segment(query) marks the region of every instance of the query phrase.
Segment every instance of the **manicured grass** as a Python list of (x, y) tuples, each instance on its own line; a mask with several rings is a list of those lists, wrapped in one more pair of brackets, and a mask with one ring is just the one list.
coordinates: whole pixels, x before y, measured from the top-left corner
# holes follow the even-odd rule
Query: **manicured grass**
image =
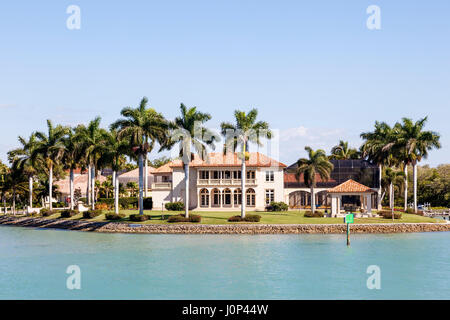
[[(253, 212), (249, 211), (248, 214), (257, 214), (262, 216), (261, 220), (258, 224), (338, 224), (343, 223), (343, 218), (312, 218), (304, 217), (304, 211), (266, 212)], [(161, 211), (157, 211), (145, 210), (144, 213), (151, 216), (150, 220), (142, 222), (133, 222), (129, 220), (129, 214), (138, 214), (138, 210), (121, 210), (120, 213), (126, 215), (124, 219), (113, 221), (118, 222), (138, 224), (169, 224), (166, 220), (168, 216), (181, 214), (185, 212)], [(203, 211), (193, 211), (190, 213), (202, 216), (201, 224), (244, 224), (250, 222), (227, 222), (228, 217), (241, 214), (237, 211), (233, 212)], [(402, 219), (393, 221), (396, 223), (419, 223), (423, 222), (432, 223), (444, 223), (444, 220), (430, 218), (412, 214), (402, 213)], [(391, 219), (375, 218), (357, 218), (354, 223), (393, 223)], [(106, 221), (104, 213), (92, 219), (85, 221)], [(81, 213), (66, 219), (73, 220), (84, 220)], [(45, 218), (50, 219), (60, 219), (60, 212)], [(163, 213), (164, 219), (161, 218)]]
[[(258, 224), (332, 224), (343, 223), (343, 218), (312, 218), (304, 217), (304, 211), (288, 211), (286, 212), (248, 212), (248, 214), (257, 214), (262, 216), (261, 220)], [(227, 219), (234, 215), (240, 215), (240, 212), (193, 211), (192, 213), (198, 215), (202, 216), (202, 224), (236, 224), (236, 222), (228, 222)], [(139, 224), (170, 224), (160, 218), (163, 213), (166, 219), (170, 215), (176, 215), (184, 212), (160, 211), (144, 211), (144, 213), (151, 216), (150, 220), (143, 222), (139, 222)], [(439, 222), (444, 222), (441, 220), (409, 214), (403, 214), (402, 219), (394, 221), (397, 223), (411, 223), (428, 222), (432, 223)], [(355, 219), (355, 223), (392, 223), (392, 219), (374, 218), (360, 218)], [(136, 210), (123, 210), (119, 213), (125, 214), (127, 216), (119, 222), (136, 223), (129, 221), (128, 216), (139, 212)], [(89, 220), (91, 221), (104, 221), (105, 216), (104, 214)], [(81, 215), (77, 215), (70, 219), (80, 219)], [(249, 222), (239, 222), (239, 224), (244, 224)]]

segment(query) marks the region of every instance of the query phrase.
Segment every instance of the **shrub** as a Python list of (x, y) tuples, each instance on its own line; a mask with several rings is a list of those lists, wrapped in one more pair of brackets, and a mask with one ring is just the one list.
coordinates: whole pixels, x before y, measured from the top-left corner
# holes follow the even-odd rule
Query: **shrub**
[(123, 214), (106, 214), (105, 216), (106, 220), (119, 220), (125, 218), (125, 215)]
[(183, 211), (185, 208), (184, 203), (180, 201), (176, 202), (170, 202), (165, 204), (165, 208), (169, 211)]
[(282, 211), (286, 211), (288, 210), (288, 206), (286, 203), (282, 202), (271, 202), (269, 206), (266, 207), (267, 212), (268, 211), (277, 212)]
[(129, 217), (130, 221), (139, 222), (141, 222), (149, 220), (150, 217), (148, 215), (132, 214)]
[(148, 197), (143, 199), (143, 209), (146, 210), (152, 210), (153, 206), (153, 204), (152, 197)]
[[(385, 219), (392, 219), (392, 215), (391, 211), (380, 211), (378, 214), (382, 216)], [(402, 213), (400, 212), (394, 212), (394, 219), (401, 219), (402, 217)]]
[(197, 215), (189, 215), (189, 217), (187, 218), (182, 214), (178, 215), (174, 215), (170, 216), (167, 220), (167, 222), (171, 223), (184, 222), (188, 222), (197, 223), (201, 222), (201, 216)]
[(65, 203), (63, 202), (55, 202), (51, 205), (56, 208), (61, 208), (65, 207)]
[(110, 209), (110, 208), (107, 203), (98, 203), (98, 201), (95, 205), (95, 209), (98, 210), (106, 210)]
[(233, 216), (229, 218), (228, 219), (229, 222), (259, 222), (261, 218), (261, 216), (259, 215), (254, 215), (248, 214), (250, 215), (246, 215), (243, 219), (241, 216), (237, 215), (238, 216)]
[[(134, 209), (138, 207), (138, 198), (134, 197), (120, 197), (119, 200), (119, 207), (122, 209)], [(104, 203), (108, 205), (108, 209), (113, 208), (114, 206), (114, 198), (101, 198), (97, 199), (97, 204), (102, 204)], [(85, 200), (85, 198), (81, 198), (80, 200)]]
[(51, 211), (48, 209), (42, 209), (41, 208), (40, 213), (43, 217), (47, 217), (52, 215), (56, 212), (55, 211)]
[(317, 217), (321, 218), (324, 217), (324, 213), (320, 211), (316, 211), (312, 212), (313, 211), (307, 211), (306, 213), (305, 211), (304, 217)]
[(101, 213), (102, 215), (102, 210), (89, 210), (84, 212), (83, 213), (83, 218), (86, 219), (91, 219), (100, 215)]
[(69, 209), (61, 211), (61, 218), (69, 218), (78, 214), (79, 212), (75, 210), (72, 210)]

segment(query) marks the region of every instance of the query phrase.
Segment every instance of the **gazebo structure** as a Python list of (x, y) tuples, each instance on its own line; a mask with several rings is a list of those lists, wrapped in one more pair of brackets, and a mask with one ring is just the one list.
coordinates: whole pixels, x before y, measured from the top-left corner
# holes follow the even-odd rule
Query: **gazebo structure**
[(361, 201), (361, 208), (365, 210), (366, 214), (371, 215), (372, 211), (372, 195), (377, 192), (370, 188), (351, 179), (350, 179), (345, 182), (333, 188), (327, 190), (328, 195), (331, 197), (331, 216), (335, 217), (341, 213), (342, 201), (342, 196), (359, 196)]

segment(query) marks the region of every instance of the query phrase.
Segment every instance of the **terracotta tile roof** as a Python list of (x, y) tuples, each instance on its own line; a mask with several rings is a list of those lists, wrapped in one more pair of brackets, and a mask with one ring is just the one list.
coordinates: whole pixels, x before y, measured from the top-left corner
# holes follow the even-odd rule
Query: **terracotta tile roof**
[(171, 167), (172, 163), (176, 162), (174, 161), (178, 161), (180, 160), (176, 160), (165, 164), (158, 168), (154, 169), (155, 170), (151, 173), (157, 174), (158, 173), (171, 173), (173, 171)]
[[(139, 176), (139, 168), (137, 168), (130, 171), (124, 173), (118, 176), (121, 178), (138, 178)], [(148, 166), (148, 174), (153, 173), (156, 169), (150, 166)], [(145, 171), (145, 166), (144, 169)]]
[[(299, 183), (297, 182), (303, 183), (304, 181), (303, 174), (300, 174), (299, 178), (298, 180), (295, 173), (289, 173), (285, 172), (284, 175), (284, 182), (291, 183)], [(330, 178), (330, 179), (326, 181), (322, 180), (322, 179), (319, 174), (316, 174), (316, 183), (322, 183), (326, 182), (329, 183), (336, 183), (336, 181), (334, 179)]]
[(332, 193), (358, 193), (375, 192), (374, 190), (370, 188), (351, 179), (350, 179), (345, 182), (333, 188), (327, 190), (327, 192)]
[[(190, 163), (191, 167), (241, 167), (241, 161), (238, 156), (238, 153), (231, 153), (227, 154), (219, 153), (208, 153), (208, 159), (203, 160), (195, 153), (194, 158)], [(286, 167), (286, 165), (261, 153), (257, 152), (249, 152), (249, 158), (246, 162), (247, 167), (278, 167), (282, 168)], [(175, 160), (167, 164), (171, 168), (184, 166), (181, 160)], [(162, 167), (157, 169), (156, 172), (160, 172), (168, 169)]]

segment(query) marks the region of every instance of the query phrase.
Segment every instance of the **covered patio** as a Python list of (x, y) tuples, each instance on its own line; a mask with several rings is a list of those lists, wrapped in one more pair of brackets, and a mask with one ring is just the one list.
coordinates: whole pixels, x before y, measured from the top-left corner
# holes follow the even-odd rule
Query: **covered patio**
[(370, 188), (351, 179), (333, 188), (326, 190), (331, 199), (331, 217), (338, 217), (346, 213), (340, 211), (344, 209), (343, 202), (343, 197), (358, 199), (359, 205), (360, 210), (362, 215), (372, 216), (372, 195), (377, 192)]

